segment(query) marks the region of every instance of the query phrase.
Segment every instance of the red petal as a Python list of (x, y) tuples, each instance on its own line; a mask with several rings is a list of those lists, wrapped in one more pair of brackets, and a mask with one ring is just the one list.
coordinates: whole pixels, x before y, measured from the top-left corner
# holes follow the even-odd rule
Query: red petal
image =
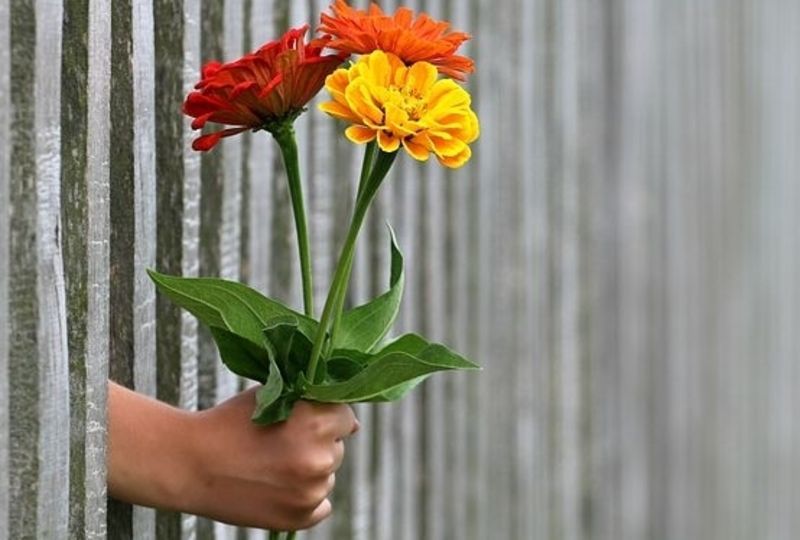
[(223, 138), (237, 134), (247, 130), (249, 128), (231, 128), (201, 136), (193, 141), (192, 148), (197, 151), (207, 151), (211, 149)]

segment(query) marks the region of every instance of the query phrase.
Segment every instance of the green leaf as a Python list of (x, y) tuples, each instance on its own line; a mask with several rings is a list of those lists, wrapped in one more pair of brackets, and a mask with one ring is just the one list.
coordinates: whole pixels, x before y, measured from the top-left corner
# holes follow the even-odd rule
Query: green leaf
[(321, 402), (339, 403), (392, 401), (398, 399), (429, 375), (438, 371), (461, 369), (466, 370), (479, 369), (478, 366), (442, 345), (429, 343), (420, 336), (410, 334), (397, 339), (379, 352), (365, 360), (362, 352), (347, 356), (353, 351), (341, 350), (336, 351), (337, 358), (348, 358), (353, 362), (367, 365), (346, 381), (307, 385), (302, 397)]
[(389, 290), (385, 293), (362, 305), (343, 313), (341, 323), (336, 335), (333, 349), (347, 349), (368, 352), (374, 349), (388, 333), (398, 314), (404, 286), (403, 256), (397, 245), (394, 231), (387, 225), (390, 235), (391, 265)]
[(149, 275), (159, 290), (177, 304), (190, 312), (206, 325), (213, 328), (221, 328), (255, 343), (262, 343), (262, 332), (268, 321), (279, 316), (294, 316), (298, 322), (298, 329), (312, 341), (317, 330), (317, 322), (279, 303), (240, 283), (216, 278), (187, 278), (167, 275), (148, 270)]
[(222, 361), (232, 372), (243, 377), (263, 383), (267, 379), (270, 367), (268, 353), (264, 348), (242, 337), (221, 328), (211, 326), (210, 330), (218, 347)]
[(270, 319), (263, 330), (263, 334), (288, 385), (293, 387), (299, 373), (305, 370), (311, 354), (312, 342), (299, 328), (299, 320), (294, 315), (285, 315)]
[(366, 367), (373, 356), (369, 354), (351, 350), (336, 350), (333, 354), (324, 364), (327, 372), (328, 380), (338, 382), (349, 380)]
[(265, 384), (256, 392), (256, 407), (251, 418), (253, 422), (261, 424), (272, 423), (276, 413), (274, 405), (279, 400), (284, 389), (284, 384), (279, 368), (271, 356), (269, 374)]

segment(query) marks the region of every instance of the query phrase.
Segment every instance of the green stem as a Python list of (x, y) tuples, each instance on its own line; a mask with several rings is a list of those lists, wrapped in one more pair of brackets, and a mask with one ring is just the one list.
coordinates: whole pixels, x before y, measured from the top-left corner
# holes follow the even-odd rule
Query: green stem
[(279, 531), (270, 530), (269, 533), (269, 537), (268, 535), (269, 540), (280, 540), (280, 537), (282, 533)]
[[(375, 141), (372, 141), (367, 144), (364, 155), (356, 198), (356, 205), (358, 205), (364, 190), (369, 181), (372, 172), (377, 146)], [(346, 294), (343, 293), (334, 307), (334, 318), (331, 327), (331, 337), (337, 334), (341, 321)], [(349, 282), (349, 276), (351, 275), (354, 258), (354, 251), (345, 263), (347, 266), (346, 273)]]
[(296, 531), (292, 531), (287, 534), (286, 540), (295, 540), (295, 538), (297, 533)]
[(313, 294), (313, 285), (307, 222), (305, 211), (299, 165), (298, 151), (292, 122), (285, 122), (271, 132), (280, 147), (286, 171), (293, 210), (298, 246), (302, 281), (304, 308), (306, 316), (314, 317)]
[[(342, 305), (349, 281), (353, 255), (358, 235), (368, 209), (383, 180), (388, 172), (396, 156), (396, 152), (390, 153), (379, 151), (372, 171), (364, 185), (355, 207), (353, 217), (343, 246), (340, 255), (312, 349), (307, 375), (309, 382), (313, 384), (315, 380), (316, 372), (326, 335), (332, 321), (331, 317), (337, 315), (333, 312)], [(335, 335), (331, 335), (330, 343), (334, 342)]]

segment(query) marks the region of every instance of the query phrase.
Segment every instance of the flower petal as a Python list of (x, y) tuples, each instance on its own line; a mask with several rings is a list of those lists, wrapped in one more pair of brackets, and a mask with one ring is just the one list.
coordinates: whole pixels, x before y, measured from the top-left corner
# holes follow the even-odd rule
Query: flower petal
[(349, 140), (357, 144), (361, 144), (369, 142), (375, 139), (376, 135), (375, 131), (364, 126), (358, 125), (354, 125), (349, 127), (345, 130), (345, 134)]
[(194, 140), (192, 144), (192, 148), (197, 151), (207, 151), (213, 148), (222, 138), (237, 134), (247, 130), (249, 128), (231, 128), (204, 135)]

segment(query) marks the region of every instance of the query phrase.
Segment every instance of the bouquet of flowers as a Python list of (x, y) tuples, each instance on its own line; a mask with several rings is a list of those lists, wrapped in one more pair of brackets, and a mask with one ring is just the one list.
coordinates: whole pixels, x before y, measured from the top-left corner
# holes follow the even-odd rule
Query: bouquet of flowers
[[(306, 42), (307, 26), (288, 30), (283, 36), (230, 63), (210, 62), (203, 67), (201, 80), (185, 100), (183, 112), (193, 118), (192, 128), (202, 130), (209, 122), (231, 127), (202, 135), (193, 142), (194, 150), (209, 151), (222, 139), (249, 130), (270, 132), (280, 148), (287, 175), (297, 237), (305, 309), (302, 314), (240, 283), (213, 278), (186, 278), (148, 272), (159, 290), (210, 328), (223, 362), (234, 373), (261, 383), (251, 421), (262, 425), (286, 420), (298, 399), (329, 403), (382, 402), (397, 400), (434, 372), (478, 367), (447, 347), (411, 333), (385, 342), (400, 307), (404, 279), (402, 254), (389, 228), (391, 247), (390, 283), (387, 292), (348, 311), (344, 307), (357, 238), (368, 209), (401, 150), (420, 161), (426, 161), (432, 153), (444, 167), (459, 168), (471, 158), (470, 144), (479, 136), (479, 123), (468, 92), (458, 83), (475, 69), (471, 59), (455, 54), (468, 35), (451, 31), (448, 24), (401, 7), (391, 16), (374, 4), (366, 11), (353, 9), (343, 0), (335, 0), (330, 14), (323, 14), (318, 37)], [(366, 145), (353, 213), (321, 316), (317, 320), (313, 303), (311, 259), (297, 149), (293, 124), (324, 85), (331, 98), (319, 110), (348, 124), (344, 134), (352, 143)]]

